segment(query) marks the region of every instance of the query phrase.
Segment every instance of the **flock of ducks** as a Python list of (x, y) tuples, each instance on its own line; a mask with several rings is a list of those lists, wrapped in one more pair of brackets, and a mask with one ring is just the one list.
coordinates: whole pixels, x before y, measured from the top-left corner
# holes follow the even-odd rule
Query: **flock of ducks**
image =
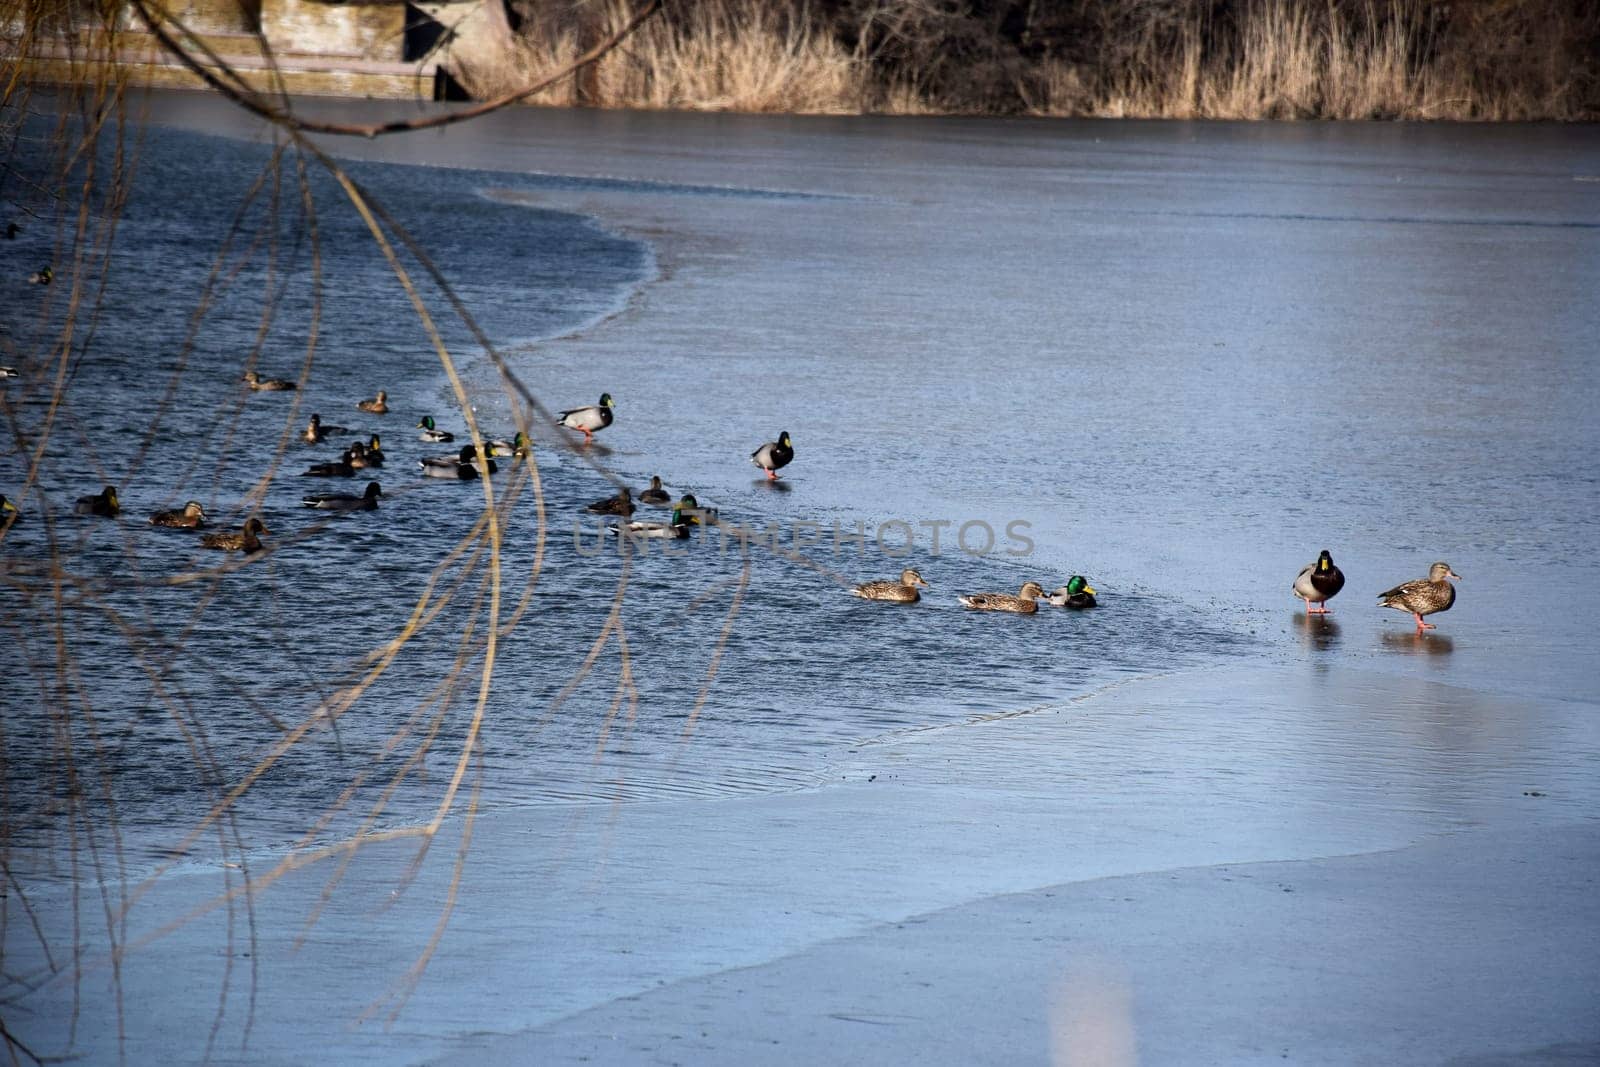
[[(628, 487), (586, 506), (589, 512), (626, 520), (609, 530), (643, 538), (685, 539), (693, 526), (715, 518), (688, 492), (674, 504), (658, 474), (636, 498)], [(974, 611), (1035, 614), (1040, 602), (1076, 611), (1097, 607), (1096, 592), (1083, 576), (1075, 575), (1049, 595), (1037, 581), (1026, 581), (1016, 594), (989, 592), (958, 595), (959, 603)], [(1457, 594), (1451, 580), (1461, 580), (1447, 562), (1435, 562), (1427, 578), (1405, 582), (1378, 594), (1379, 606), (1411, 613), (1419, 634), (1434, 627), (1424, 617), (1451, 609)], [(498, 472), (494, 458), (524, 456), (531, 445), (520, 430), (509, 440), (486, 440), (482, 461), (472, 443), (463, 445), (457, 452), (418, 460), (425, 477), (469, 481)], [(1307, 616), (1328, 614), (1327, 603), (1343, 589), (1346, 580), (1327, 549), (1299, 572), (1290, 588), (1305, 603)], [(382, 468), (384, 459), (380, 437), (373, 433), (367, 441), (353, 441), (336, 461), (313, 464), (302, 475), (310, 477), (353, 477), (356, 471)], [(917, 603), (930, 584), (914, 569), (904, 569), (897, 579), (868, 581), (848, 590), (861, 599), (898, 604)], [(555, 425), (583, 433), (585, 445), (615, 421), (615, 402), (609, 393), (602, 393), (597, 404), (559, 411)], [(361, 494), (335, 493), (303, 494), (301, 503), (308, 508), (343, 513), (376, 510), (383, 494), (380, 483), (373, 480)], [(208, 549), (251, 553), (262, 550), (261, 535), (271, 533), (257, 517), (251, 517), (239, 531), (204, 533), (199, 542)], [(771, 482), (796, 456), (789, 432), (783, 431), (750, 454), (751, 461)], [(197, 531), (208, 524), (203, 505), (191, 499), (180, 509), (159, 511), (148, 517), (151, 525)], [(114, 486), (106, 486), (100, 493), (78, 498), (73, 509), (77, 514), (115, 518), (122, 509)], [(300, 439), (313, 445), (356, 434), (353, 429), (323, 423), (319, 414), (312, 414)], [(253, 392), (287, 392), (297, 389), (296, 381), (263, 377), (252, 369), (242, 379)], [(417, 422), (420, 441), (452, 444), (455, 435), (438, 427), (430, 415)], [(633, 519), (635, 502), (672, 508), (668, 521)], [(356, 409), (371, 414), (388, 414), (387, 393), (380, 390), (375, 397), (357, 402)], [(0, 531), (21, 519), (14, 504), (0, 494)], [(0, 379), (18, 376), (14, 368), (0, 367)], [(48, 285), (51, 272), (46, 268), (34, 280)]]

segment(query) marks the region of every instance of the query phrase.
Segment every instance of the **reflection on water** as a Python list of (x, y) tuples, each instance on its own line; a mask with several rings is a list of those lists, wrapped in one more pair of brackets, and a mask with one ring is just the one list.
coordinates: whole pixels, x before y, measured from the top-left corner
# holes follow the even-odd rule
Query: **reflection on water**
[(1340, 627), (1330, 616), (1320, 614), (1307, 616), (1303, 611), (1294, 613), (1297, 627), (1304, 641), (1314, 650), (1325, 651), (1336, 647), (1339, 643)]
[(1453, 652), (1454, 642), (1450, 636), (1433, 631), (1421, 632), (1413, 631), (1386, 630), (1381, 632), (1382, 643), (1389, 651), (1427, 656), (1439, 656), (1448, 655)]

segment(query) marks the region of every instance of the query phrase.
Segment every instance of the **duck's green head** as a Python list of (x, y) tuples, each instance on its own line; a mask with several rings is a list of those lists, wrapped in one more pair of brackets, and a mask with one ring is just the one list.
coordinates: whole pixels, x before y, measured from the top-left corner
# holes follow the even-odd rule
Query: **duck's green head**
[(109, 506), (113, 510), (120, 510), (120, 503), (115, 488), (111, 486), (107, 486), (104, 491), (104, 497)]
[(1334, 565), (1331, 554), (1327, 549), (1321, 551), (1315, 570), (1319, 573), (1326, 573), (1333, 569)]
[(431, 430), (435, 429), (435, 424), (432, 416), (424, 416), (417, 425), (418, 428), (422, 428), (426, 430)]
[[(675, 506), (673, 511), (672, 522), (675, 526), (684, 520), (681, 513), (685, 511), (696, 511), (699, 507), (697, 500), (692, 494), (685, 494)], [(699, 524), (700, 520), (698, 515), (692, 514), (687, 518), (688, 522)]]
[(1082, 593), (1087, 593), (1090, 595), (1095, 595), (1095, 590), (1089, 585), (1084, 577), (1080, 575), (1074, 575), (1069, 580), (1066, 587), (1068, 595), (1076, 595)]
[(476, 447), (469, 443), (462, 446), (458, 454), (458, 460), (462, 463), (471, 463), (475, 461), (476, 455)]
[(381, 448), (380, 440), (378, 434), (372, 434), (368, 446), (367, 446), (369, 453), (378, 452)]
[(10, 514), (18, 514), (20, 509), (6, 497), (0, 494), (0, 517)]
[(786, 448), (792, 448), (792, 442), (790, 436), (787, 431), (782, 431), (779, 436), (779, 444)]
[(529, 440), (525, 432), (519, 430), (515, 433), (512, 443), (514, 450), (525, 450), (529, 448), (530, 444)]
[(599, 401), (599, 406), (605, 408), (610, 409), (615, 407), (614, 400), (608, 392), (602, 394)]

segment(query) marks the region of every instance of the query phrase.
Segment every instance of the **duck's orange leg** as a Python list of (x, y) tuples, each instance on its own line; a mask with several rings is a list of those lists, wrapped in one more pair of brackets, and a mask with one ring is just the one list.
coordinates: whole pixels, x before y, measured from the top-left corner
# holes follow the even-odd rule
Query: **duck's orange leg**
[(1435, 629), (1434, 624), (1429, 624), (1424, 622), (1423, 617), (1420, 613), (1413, 613), (1415, 618), (1418, 632), (1420, 634), (1426, 630)]
[(775, 469), (766, 469), (765, 471), (767, 479), (770, 481), (776, 480), (777, 476)]

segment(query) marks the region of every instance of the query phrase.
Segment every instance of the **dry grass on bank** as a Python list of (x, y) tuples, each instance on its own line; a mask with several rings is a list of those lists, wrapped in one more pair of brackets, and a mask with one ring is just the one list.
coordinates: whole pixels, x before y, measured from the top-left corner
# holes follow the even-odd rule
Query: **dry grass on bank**
[[(1076, 4), (1030, 5), (1027, 25), (1003, 22), (987, 4), (947, 4), (937, 0), (773, 0), (684, 0), (651, 20), (582, 82), (564, 84), (534, 99), (548, 105), (815, 113), (1027, 113), (1064, 116), (1215, 118), (1591, 119), (1600, 117), (1600, 15), (1576, 0), (1320, 0), (1316, 3), (1255, 0), (1082, 0)], [(540, 4), (502, 57), (461, 72), (465, 83), (478, 95), (512, 89), (557, 70), (622, 21), (633, 6), (628, 0), (583, 0), (570, 5)]]

